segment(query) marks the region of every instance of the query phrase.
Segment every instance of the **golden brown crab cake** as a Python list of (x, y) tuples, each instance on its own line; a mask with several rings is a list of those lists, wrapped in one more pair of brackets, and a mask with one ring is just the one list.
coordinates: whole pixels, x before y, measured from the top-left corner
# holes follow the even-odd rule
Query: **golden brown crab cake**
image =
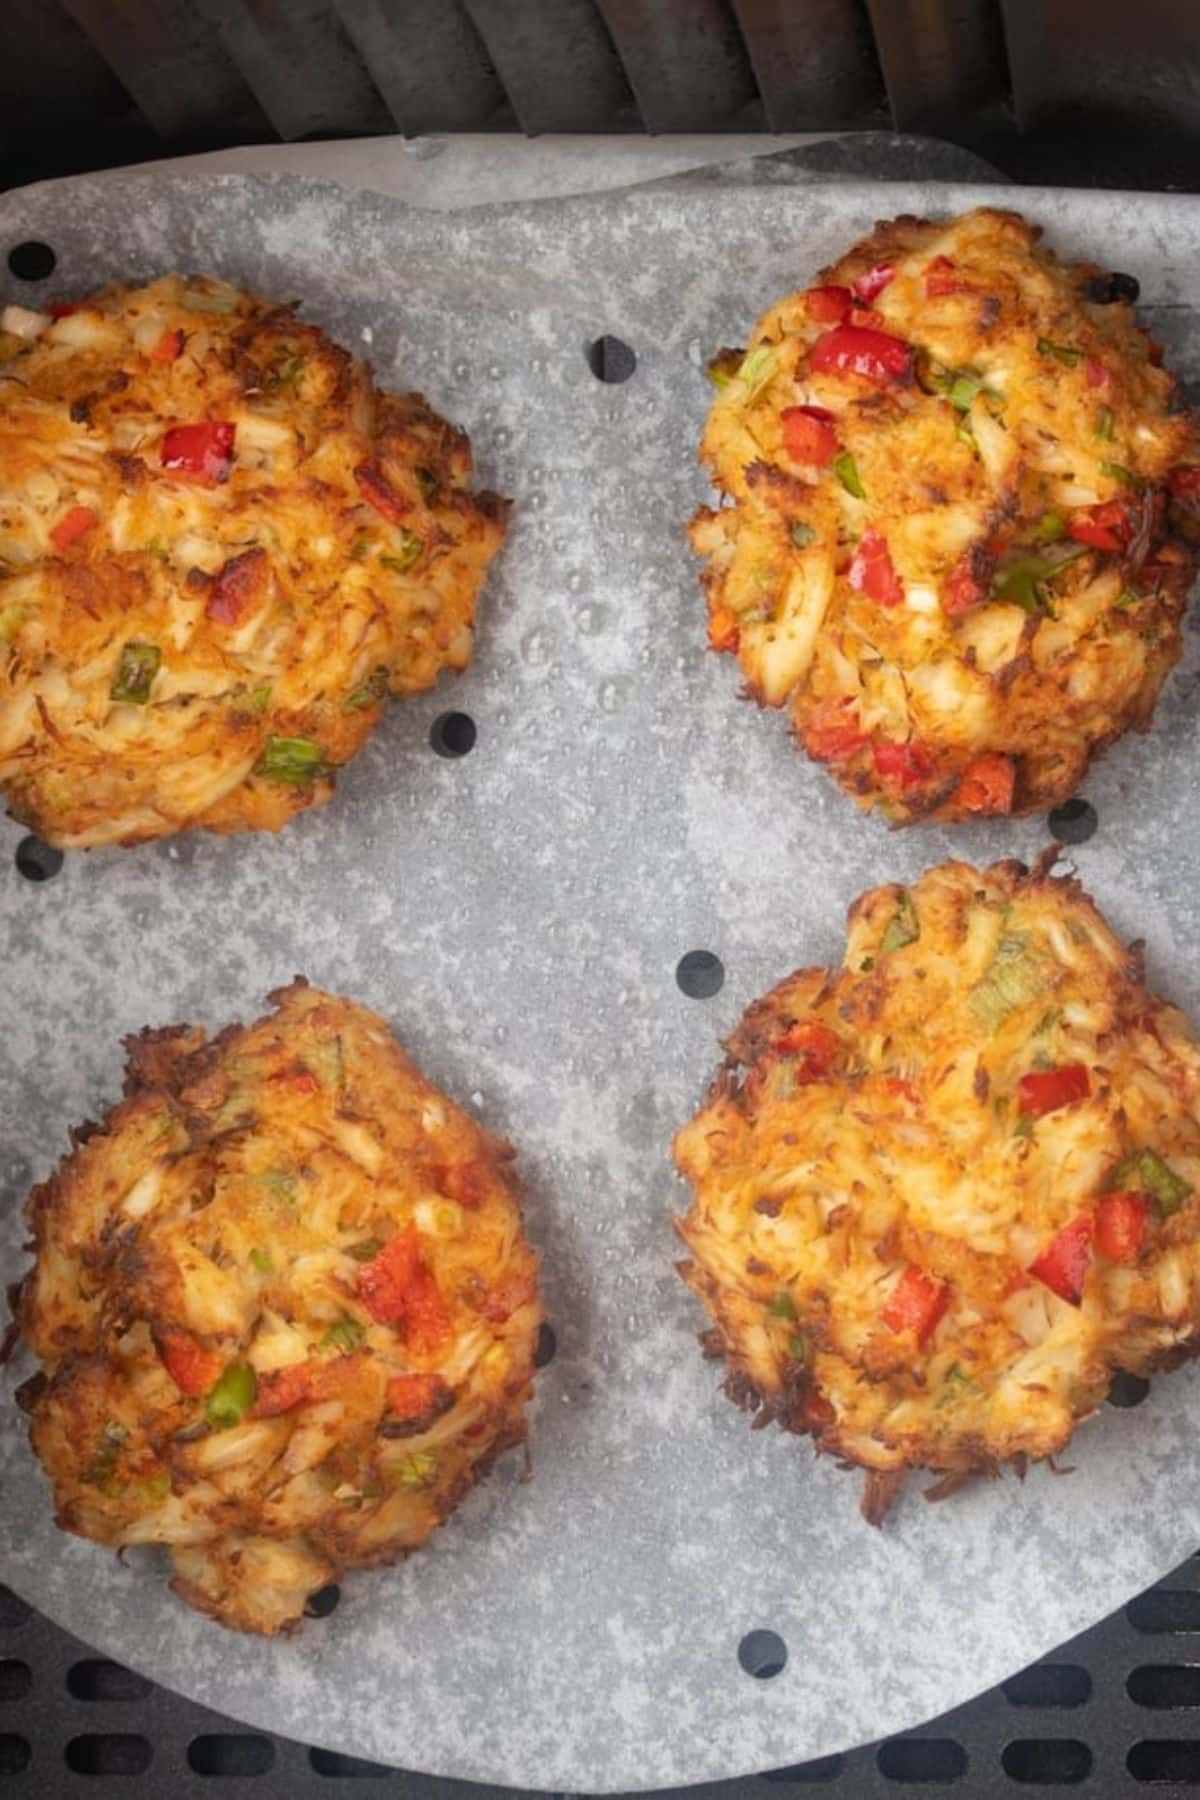
[(220, 832), (278, 828), (297, 812), (329, 800), (335, 770), (353, 757), (377, 722), (387, 693), (413, 693), (470, 662), (476, 596), (503, 537), (507, 502), (471, 490), (468, 438), (433, 412), (421, 396), (377, 393), (368, 368), (285, 307), (212, 279), (169, 276), (144, 287), (113, 287), (45, 315), (6, 307), (0, 341), (0, 779), (13, 813), (49, 842), (66, 847), (145, 841), (197, 826)]
[(697, 512), (690, 536), (704, 558), (711, 647), (736, 656), (751, 697), (788, 710), (797, 740), (859, 803), (897, 823), (1050, 809), (1072, 794), (1092, 756), (1129, 728), (1148, 729), (1161, 685), (1180, 652), (1180, 622), (1195, 561), (1167, 492), (1200, 507), (1194, 422), (1170, 409), (1173, 382), (1131, 310), (1137, 283), (1087, 265), (1062, 266), (1019, 215), (984, 208), (942, 224), (898, 217), (761, 318), (745, 351), (721, 353), (709, 368), (718, 387), (700, 449), (726, 504)]
[(1185, 1016), (1146, 990), (1138, 950), (1123, 948), (1076, 880), (1052, 874), (1053, 852), (1032, 872), (1012, 861), (981, 870), (954, 861), (928, 871), (911, 889), (889, 885), (867, 892), (852, 906), (842, 968), (800, 970), (746, 1010), (704, 1107), (675, 1137), (676, 1164), (695, 1188), (691, 1209), (677, 1225), (692, 1257), (680, 1270), (713, 1318), (704, 1342), (727, 1363), (727, 1389), (738, 1402), (869, 1472), (863, 1510), (876, 1522), (907, 1469), (940, 1471), (943, 1492), (972, 1473), (1054, 1456), (1104, 1398), (1112, 1373), (1174, 1366), (1200, 1350), (1200, 1050)]
[(53, 1485), (59, 1526), (105, 1544), (163, 1543), (170, 1548), (178, 1593), (231, 1628), (271, 1634), (295, 1625), (310, 1594), (346, 1569), (387, 1563), (425, 1543), (500, 1451), (524, 1440), (540, 1315), (536, 1260), (523, 1234), (510, 1145), (490, 1138), (415, 1068), (374, 1013), (298, 982), (273, 997), (274, 1013), (209, 1040), (199, 1028), (147, 1031), (129, 1040), (126, 1097), (101, 1123), (73, 1133), (74, 1149), (28, 1204), (36, 1260), (16, 1300), (16, 1322), (43, 1368), (22, 1391), (36, 1451)]

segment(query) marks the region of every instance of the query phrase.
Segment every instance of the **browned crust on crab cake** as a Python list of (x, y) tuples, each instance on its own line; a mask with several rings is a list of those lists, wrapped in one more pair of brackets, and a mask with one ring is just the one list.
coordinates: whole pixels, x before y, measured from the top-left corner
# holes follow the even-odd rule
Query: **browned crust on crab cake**
[[(1196, 562), (1187, 515), (1200, 501), (1195, 424), (1172, 406), (1173, 382), (1124, 298), (1101, 304), (1087, 297), (1095, 266), (1060, 264), (1019, 215), (986, 207), (942, 223), (903, 217), (884, 223), (818, 276), (814, 289), (847, 291), (875, 270), (892, 272), (869, 304), (856, 304), (844, 324), (891, 339), (889, 374), (822, 367), (838, 324), (808, 288), (779, 301), (754, 327), (747, 350), (717, 360), (718, 387), (700, 449), (724, 504), (698, 511), (690, 535), (704, 559), (711, 646), (736, 656), (751, 698), (788, 711), (797, 740), (862, 805), (899, 824), (993, 812), (1044, 812), (1072, 795), (1092, 757), (1129, 729), (1147, 730), (1165, 677), (1180, 655), (1180, 622)], [(807, 406), (827, 414), (821, 440), (787, 413)]]
[(953, 861), (930, 870), (908, 890), (892, 884), (864, 893), (851, 909), (843, 966), (799, 970), (747, 1009), (703, 1108), (675, 1137), (675, 1161), (693, 1186), (692, 1204), (677, 1226), (690, 1254), (679, 1272), (711, 1314), (706, 1350), (723, 1357), (735, 1402), (869, 1472), (864, 1509), (877, 1522), (906, 1470), (936, 1470), (941, 1498), (969, 1475), (1054, 1457), (1104, 1398), (1113, 1373), (1174, 1367), (1200, 1349), (1200, 1055), (1189, 1021), (1145, 988), (1139, 952), (1120, 943), (1076, 880), (1051, 872), (1052, 853), (1031, 872), (1012, 861), (981, 870)]
[(24, 1391), (35, 1449), (52, 1483), (59, 1526), (103, 1544), (163, 1543), (170, 1549), (177, 1590), (187, 1602), (235, 1629), (271, 1634), (296, 1625), (309, 1595), (347, 1570), (389, 1563), (424, 1544), (502, 1449), (524, 1440), (540, 1314), (536, 1261), (523, 1233), (510, 1145), (491, 1138), (421, 1075), (374, 1013), (299, 982), (276, 995), (269, 1016), (209, 1040), (196, 1028), (150, 1031), (130, 1040), (126, 1099), (74, 1137), (74, 1150), (28, 1202), (35, 1260), (16, 1301), (19, 1324), (42, 1369)]

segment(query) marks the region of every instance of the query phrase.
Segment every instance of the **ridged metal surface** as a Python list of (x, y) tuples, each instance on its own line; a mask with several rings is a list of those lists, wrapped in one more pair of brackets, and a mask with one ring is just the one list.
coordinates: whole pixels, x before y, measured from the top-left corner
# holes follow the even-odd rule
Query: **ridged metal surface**
[(840, 131), (892, 125), (958, 141), (1037, 179), (1053, 155), (1072, 180), (1155, 184), (1195, 186), (1188, 155), (1200, 118), (1200, 13), (1177, 0), (959, 0), (7, 0), (0, 86), (0, 152), (11, 180), (41, 166), (48, 172), (219, 144), (378, 133)]

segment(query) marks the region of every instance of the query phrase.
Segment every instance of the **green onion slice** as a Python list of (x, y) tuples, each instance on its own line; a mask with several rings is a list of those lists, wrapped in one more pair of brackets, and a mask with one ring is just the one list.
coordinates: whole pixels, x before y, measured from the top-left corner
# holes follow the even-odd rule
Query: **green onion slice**
[(110, 690), (110, 698), (114, 701), (144, 705), (148, 700), (152, 684), (161, 662), (161, 650), (156, 644), (131, 640), (123, 648), (116, 676)]
[(206, 1416), (210, 1424), (217, 1428), (228, 1428), (239, 1424), (254, 1402), (257, 1391), (256, 1377), (250, 1364), (234, 1363), (227, 1368), (209, 1393), (206, 1404)]
[(833, 466), (838, 479), (845, 490), (857, 499), (866, 499), (865, 491), (853, 455), (844, 451), (835, 458)]
[(308, 738), (268, 737), (256, 771), (266, 778), (296, 785), (300, 785), (319, 778), (328, 772), (329, 767), (318, 744)]

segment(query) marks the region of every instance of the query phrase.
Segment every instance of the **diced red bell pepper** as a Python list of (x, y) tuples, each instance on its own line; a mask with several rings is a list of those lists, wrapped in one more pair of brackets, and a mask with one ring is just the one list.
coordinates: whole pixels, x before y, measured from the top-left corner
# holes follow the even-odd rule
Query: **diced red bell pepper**
[(1140, 1193), (1116, 1192), (1101, 1195), (1096, 1208), (1096, 1249), (1110, 1262), (1124, 1263), (1136, 1260), (1146, 1232), (1148, 1215), (1146, 1197)]
[(972, 553), (968, 550), (957, 562), (947, 578), (943, 595), (943, 610), (949, 617), (959, 617), (986, 598), (987, 589), (976, 573)]
[(46, 309), (51, 319), (56, 321), (80, 311), (80, 304), (57, 301), (49, 303)]
[(1017, 1093), (1019, 1113), (1036, 1118), (1086, 1098), (1091, 1092), (1089, 1072), (1082, 1063), (1024, 1074), (1018, 1081)]
[(1063, 1228), (1030, 1266), (1029, 1273), (1070, 1304), (1078, 1305), (1082, 1297), (1085, 1280), (1092, 1258), (1094, 1217), (1089, 1213), (1080, 1216)]
[(319, 1365), (312, 1361), (303, 1361), (258, 1376), (255, 1400), (249, 1416), (256, 1418), (274, 1417), (311, 1403), (319, 1397), (316, 1391)]
[(810, 367), (815, 372), (862, 376), (874, 381), (903, 381), (911, 378), (915, 359), (914, 347), (889, 333), (845, 323), (826, 333), (815, 342), (810, 355)]
[(884, 778), (896, 780), (901, 787), (908, 787), (927, 779), (933, 772), (933, 763), (922, 745), (914, 739), (902, 742), (884, 742), (873, 745), (873, 759), (876, 772)]
[(914, 1331), (918, 1347), (924, 1346), (947, 1309), (951, 1296), (951, 1285), (936, 1279), (914, 1265), (908, 1265), (882, 1308), (882, 1320), (893, 1332)]
[(435, 1280), (424, 1261), (416, 1228), (411, 1223), (390, 1240), (373, 1260), (360, 1268), (357, 1289), (366, 1309), (377, 1323), (396, 1326), (410, 1347), (420, 1352), (436, 1349), (451, 1332), (450, 1317)]
[(965, 284), (960, 277), (956, 265), (950, 258), (940, 255), (931, 259), (926, 269), (924, 279), (925, 294), (929, 297), (940, 297), (960, 292), (969, 291), (969, 284)]
[(207, 1393), (221, 1376), (225, 1361), (219, 1352), (203, 1347), (189, 1332), (173, 1329), (160, 1334), (158, 1340), (159, 1354), (168, 1373), (178, 1388), (187, 1395), (196, 1396)]
[(814, 323), (827, 324), (841, 324), (848, 316), (854, 299), (848, 286), (816, 286), (808, 290), (805, 297), (805, 303), (808, 316)]
[(1107, 367), (1098, 357), (1087, 357), (1085, 364), (1085, 371), (1087, 386), (1095, 388), (1106, 386), (1109, 379), (1109, 373)]
[(886, 539), (872, 527), (868, 527), (857, 545), (849, 567), (847, 578), (851, 587), (884, 607), (895, 607), (904, 601), (904, 590), (893, 564)]
[(51, 529), (49, 535), (52, 542), (58, 550), (63, 551), (95, 527), (99, 521), (97, 513), (89, 507), (74, 506)]
[(888, 263), (882, 263), (875, 266), (851, 283), (851, 292), (859, 302), (868, 305), (894, 280), (895, 271), (894, 266)]
[(237, 625), (248, 610), (261, 596), (265, 588), (268, 570), (266, 553), (262, 548), (255, 547), (233, 558), (224, 565), (212, 586), (205, 608), (206, 616), (212, 621), (227, 625)]
[(719, 604), (712, 611), (709, 618), (708, 633), (708, 640), (710, 648), (715, 651), (737, 653), (740, 641), (740, 630), (737, 615), (729, 608)]
[(288, 1088), (299, 1094), (309, 1095), (319, 1092), (321, 1084), (314, 1073), (302, 1065), (295, 1064), (276, 1071), (268, 1077), (268, 1085)]
[(164, 435), (161, 448), (161, 463), (164, 468), (207, 484), (223, 483), (228, 479), (234, 456), (236, 429), (235, 422), (204, 421), (199, 423), (169, 428)]
[(1200, 465), (1192, 464), (1177, 465), (1168, 475), (1168, 483), (1172, 497), (1191, 506), (1200, 506)]
[(486, 1166), (480, 1163), (469, 1162), (453, 1165), (436, 1165), (430, 1173), (440, 1193), (469, 1211), (478, 1210), (488, 1196), (490, 1184)]
[(168, 365), (178, 359), (184, 346), (184, 332), (180, 329), (166, 330), (148, 352), (148, 360)]
[(389, 522), (399, 524), (412, 509), (410, 503), (391, 486), (377, 464), (372, 462), (359, 465), (354, 471), (357, 484), (365, 500)]
[(793, 1023), (774, 1044), (776, 1054), (798, 1061), (795, 1076), (797, 1083), (806, 1084), (824, 1079), (829, 1073), (841, 1045), (840, 1040), (833, 1030), (816, 1021), (806, 1020)]
[(1015, 769), (1012, 759), (1000, 753), (976, 758), (964, 771), (959, 784), (956, 797), (960, 806), (969, 812), (987, 815), (1007, 815), (1011, 810), (1015, 781)]
[(797, 406), (784, 409), (781, 415), (784, 445), (788, 454), (797, 462), (823, 467), (832, 462), (837, 450), (837, 440), (833, 415), (825, 409), (811, 406)]
[(852, 700), (845, 698), (841, 700), (821, 702), (803, 729), (803, 743), (810, 756), (821, 762), (841, 762), (853, 755), (867, 740), (860, 727), (856, 708)]
[(453, 1403), (453, 1392), (440, 1375), (429, 1373), (406, 1373), (391, 1378), (387, 1385), (387, 1410), (398, 1420), (410, 1423), (431, 1423)]
[(1111, 552), (1120, 552), (1128, 546), (1133, 535), (1127, 506), (1119, 500), (1113, 500), (1072, 515), (1067, 523), (1067, 532), (1071, 538), (1090, 547)]
[(902, 1098), (913, 1104), (920, 1104), (920, 1095), (912, 1082), (906, 1079), (892, 1076), (884, 1076), (884, 1084), (890, 1094), (894, 1097)]

